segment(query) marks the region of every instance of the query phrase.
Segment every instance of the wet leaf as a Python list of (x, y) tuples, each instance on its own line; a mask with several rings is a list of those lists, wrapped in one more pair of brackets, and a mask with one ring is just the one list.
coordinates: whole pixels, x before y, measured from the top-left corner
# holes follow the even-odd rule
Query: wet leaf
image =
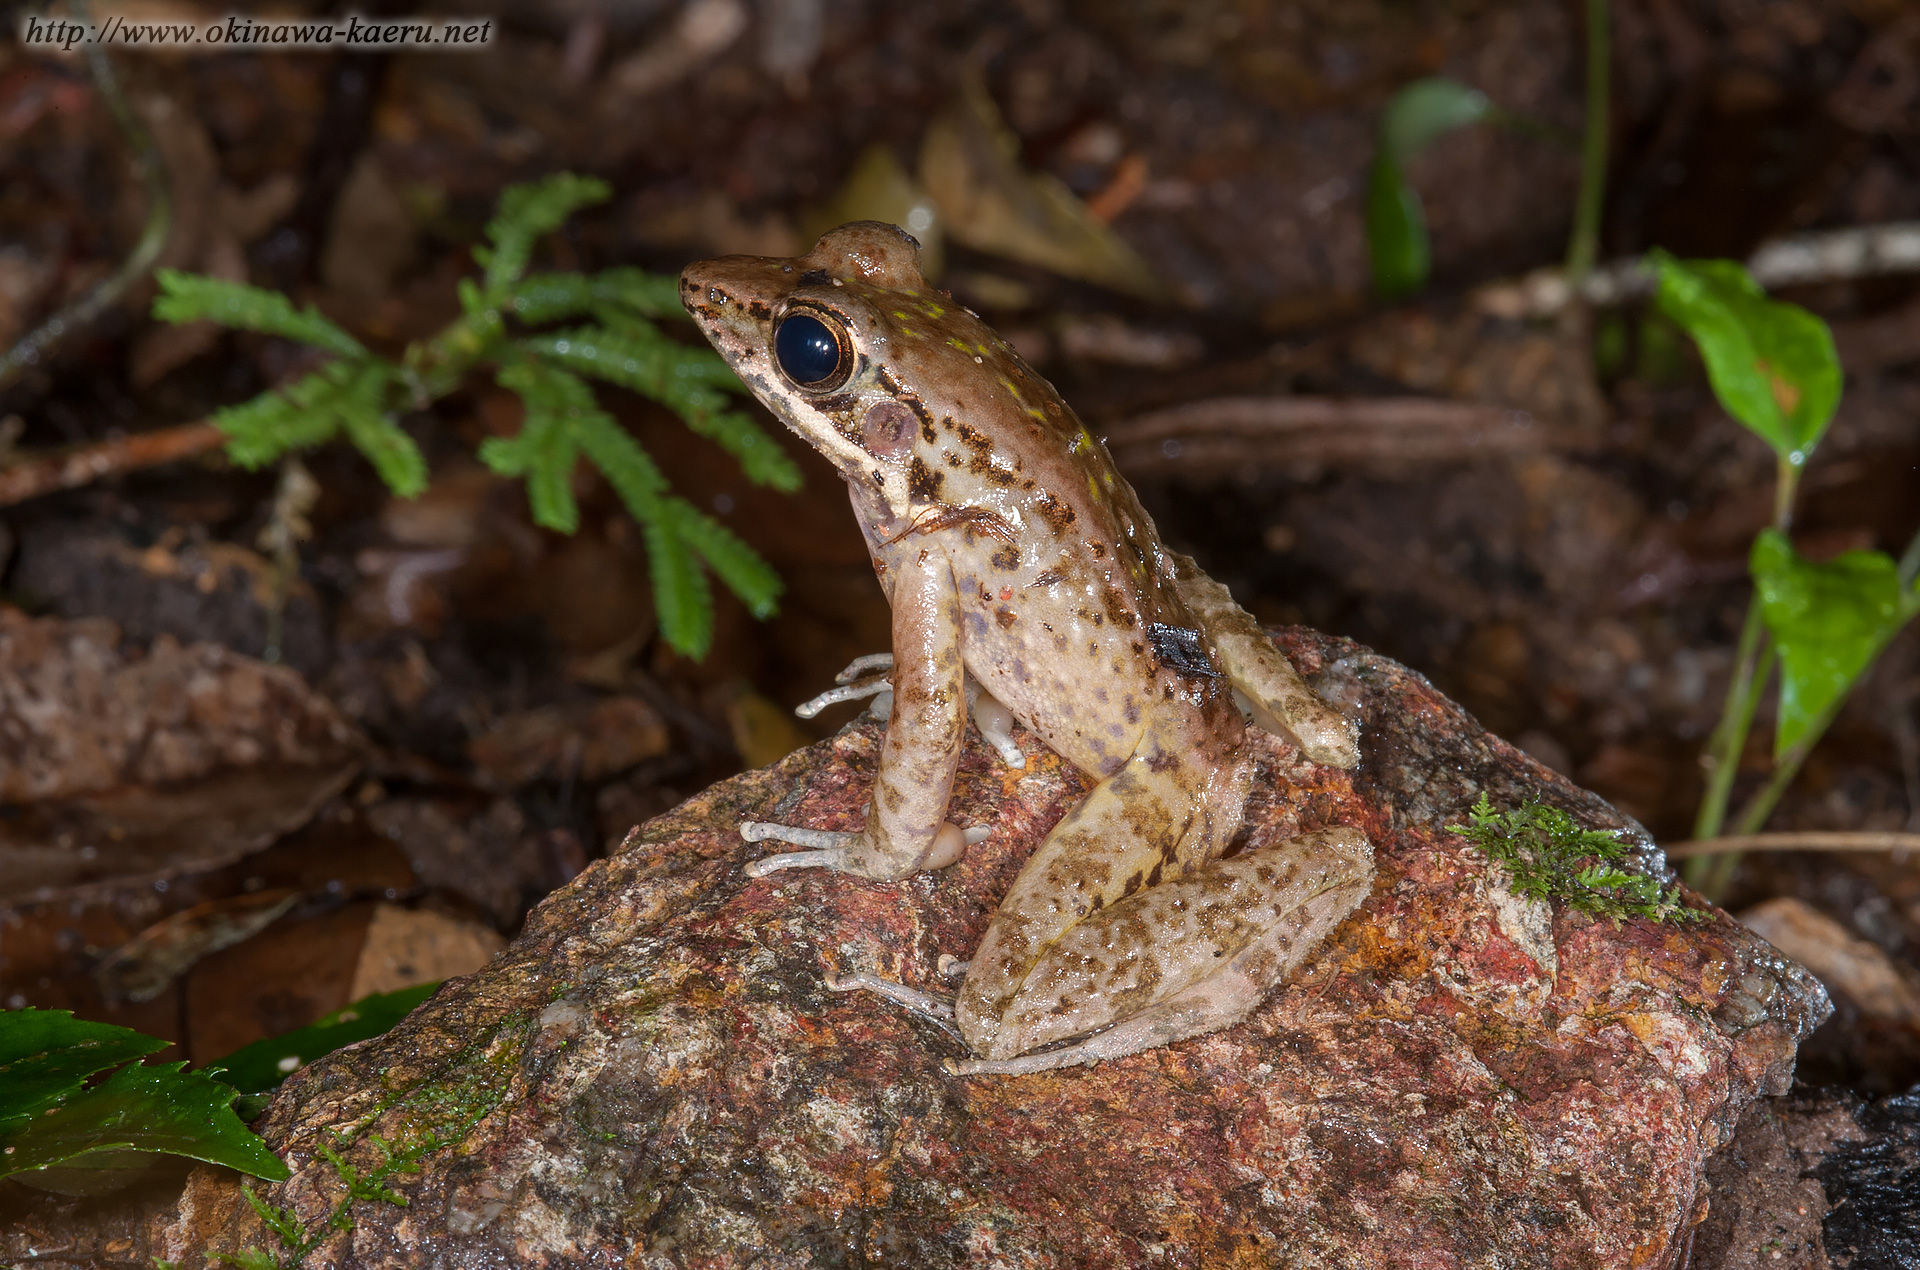
[(1405, 179), (1404, 164), (1435, 140), (1456, 129), (1486, 119), (1493, 111), (1487, 96), (1450, 78), (1434, 77), (1410, 83), (1394, 94), (1380, 120), (1376, 155), (1369, 174), (1365, 208), (1367, 242), (1375, 287), (1382, 296), (1406, 295), (1424, 286), (1431, 269), (1430, 247), (1420, 198)]
[(153, 1154), (175, 1155), (223, 1165), (276, 1181), (290, 1176), (286, 1166), (233, 1114), (234, 1088), (202, 1074), (184, 1072), (184, 1063), (155, 1066), (125, 1064), (100, 1083), (87, 1088), (86, 1079), (166, 1044), (124, 1028), (75, 1020), (67, 1012), (26, 1009), (0, 1013), (0, 1174), (34, 1187), (69, 1194), (95, 1194), (129, 1182), (146, 1169)]
[(1920, 611), (1920, 589), (1902, 590), (1895, 561), (1882, 552), (1852, 551), (1818, 564), (1799, 556), (1783, 534), (1769, 528), (1756, 539), (1749, 565), (1760, 595), (1763, 616), (1781, 656), (1782, 678), (1775, 755), (1782, 754), (1809, 734), (1907, 621)]
[(967, 77), (960, 100), (929, 125), (920, 156), (920, 179), (936, 202), (950, 238), (972, 248), (1148, 299), (1165, 299), (1166, 288), (1128, 244), (1096, 217), (1062, 182), (1045, 173), (1029, 173), (1018, 164), (1019, 140), (1007, 127), (977, 73)]
[(252, 1043), (205, 1067), (204, 1072), (248, 1094), (276, 1088), (293, 1071), (341, 1047), (386, 1033), (440, 986), (435, 982), (361, 998), (301, 1029)]
[(830, 229), (852, 221), (877, 220), (896, 225), (914, 236), (921, 243), (920, 264), (924, 277), (935, 281), (942, 272), (944, 253), (944, 230), (937, 206), (927, 189), (905, 169), (889, 146), (877, 142), (864, 151), (837, 192), (828, 202), (808, 213), (800, 225), (803, 238), (809, 243)]
[(1729, 414), (1768, 443), (1782, 460), (1797, 467), (1806, 460), (1831, 421), (1841, 393), (1842, 371), (1831, 335), (1824, 321), (1797, 306), (1768, 300), (1741, 264), (1722, 260), (1682, 261), (1657, 250), (1650, 257), (1659, 277), (1658, 303), (1661, 311), (1688, 331), (1698, 346), (1716, 397)]

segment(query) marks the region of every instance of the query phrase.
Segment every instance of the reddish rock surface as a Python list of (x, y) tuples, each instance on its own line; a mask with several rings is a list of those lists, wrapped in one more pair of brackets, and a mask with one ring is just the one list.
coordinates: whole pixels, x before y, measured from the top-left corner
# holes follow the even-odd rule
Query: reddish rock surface
[[(1028, 770), (1008, 771), (976, 744), (963, 761), (954, 818), (994, 830), (953, 870), (887, 885), (802, 870), (748, 883), (737, 822), (749, 818), (852, 827), (864, 801), (881, 729), (867, 720), (779, 765), (725, 782), (646, 826), (535, 910), (522, 937), (484, 972), (450, 985), (393, 1032), (296, 1073), (259, 1127), (296, 1169), (292, 1182), (261, 1190), (316, 1239), (307, 1266), (446, 1265), (1193, 1267), (1679, 1266), (1706, 1211), (1701, 1169), (1756, 1096), (1786, 1091), (1798, 1042), (1829, 1010), (1819, 983), (1724, 915), (1690, 926), (1610, 923), (1515, 900), (1465, 841), (1446, 832), (1484, 788), (1499, 806), (1538, 795), (1596, 827), (1639, 828), (1488, 733), (1417, 675), (1351, 644), (1295, 629), (1282, 642), (1325, 692), (1364, 716), (1365, 763), (1352, 774), (1312, 766), (1279, 741), (1265, 742), (1248, 834), (1255, 843), (1334, 823), (1364, 827), (1380, 865), (1372, 896), (1288, 985), (1239, 1027), (1107, 1064), (1016, 1078), (950, 1078), (939, 1064), (959, 1043), (878, 998), (827, 992), (830, 971), (856, 968), (935, 988), (940, 954), (967, 955), (1022, 860), (1088, 784), (1023, 734)], [(197, 1268), (207, 1252), (283, 1251), (227, 1175), (198, 1169), (183, 1195), (115, 1228), (117, 1257), (156, 1255)], [(358, 1198), (322, 1146), (405, 1201)], [(34, 1218), (36, 1238), (65, 1238), (51, 1209)], [(351, 1229), (327, 1227), (345, 1203)]]

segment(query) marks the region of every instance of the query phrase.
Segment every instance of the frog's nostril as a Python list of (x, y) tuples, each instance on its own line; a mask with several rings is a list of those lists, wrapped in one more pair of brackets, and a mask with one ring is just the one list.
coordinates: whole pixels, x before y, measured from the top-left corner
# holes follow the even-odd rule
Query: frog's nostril
[(730, 302), (730, 297), (720, 288), (716, 286), (710, 286), (707, 293), (710, 303), (725, 305)]

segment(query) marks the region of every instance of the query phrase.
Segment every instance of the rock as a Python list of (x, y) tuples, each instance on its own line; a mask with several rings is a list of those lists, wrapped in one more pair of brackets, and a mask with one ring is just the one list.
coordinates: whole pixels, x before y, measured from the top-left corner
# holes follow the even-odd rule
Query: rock
[(1706, 1177), (1713, 1205), (1708, 1217), (1697, 1229), (1688, 1270), (1826, 1270), (1837, 1265), (1862, 1270), (1920, 1265), (1920, 1087), (1869, 1103), (1846, 1091), (1801, 1089), (1786, 1099), (1757, 1101), (1745, 1114), (1732, 1141), (1709, 1162)]
[[(772, 818), (831, 827), (857, 824), (882, 730), (867, 719), (777, 765), (723, 783), (646, 825), (534, 911), (518, 941), (478, 975), (451, 983), (389, 1035), (322, 1059), (289, 1079), (258, 1128), (296, 1170), (292, 1181), (260, 1190), (314, 1241), (307, 1267), (411, 1264), (429, 1246), (438, 1265), (1368, 1266), (1474, 1264), (1678, 1267), (1708, 1210), (1701, 1170), (1758, 1095), (1787, 1091), (1797, 1043), (1829, 1010), (1818, 981), (1722, 913), (1696, 925), (1613, 924), (1515, 899), (1465, 840), (1445, 832), (1484, 789), (1499, 806), (1533, 795), (1645, 841), (1636, 824), (1484, 731), (1416, 674), (1347, 642), (1293, 629), (1282, 640), (1301, 669), (1365, 719), (1366, 762), (1352, 774), (1310, 765), (1280, 741), (1262, 738), (1248, 833), (1252, 845), (1331, 823), (1364, 827), (1379, 861), (1373, 894), (1291, 981), (1238, 1027), (1118, 1061), (1018, 1078), (949, 1078), (939, 1064), (959, 1043), (878, 998), (827, 992), (827, 973), (853, 967), (937, 989), (940, 954), (967, 955), (1031, 846), (1089, 788), (1086, 778), (1031, 743), (1026, 771), (1004, 769), (977, 740), (963, 758), (954, 816), (993, 831), (951, 870), (887, 885), (805, 871), (747, 882), (740, 820)], [(160, 1257), (198, 1268), (209, 1253), (284, 1252), (228, 1175), (202, 1167), (173, 1202), (150, 1201), (120, 1259)], [(84, 1240), (74, 1209), (50, 1200), (1, 1222), (0, 1250)], [(407, 1204), (357, 1198), (322, 1148), (391, 1190)]]

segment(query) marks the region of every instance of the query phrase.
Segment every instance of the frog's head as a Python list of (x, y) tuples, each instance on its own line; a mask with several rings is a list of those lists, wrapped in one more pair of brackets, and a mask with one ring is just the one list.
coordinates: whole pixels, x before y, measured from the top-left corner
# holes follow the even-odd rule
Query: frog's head
[(859, 221), (828, 232), (806, 255), (794, 258), (731, 256), (688, 265), (681, 277), (682, 301), (711, 343), (761, 401), (852, 481), (883, 498), (894, 516), (907, 517), (914, 502), (930, 492), (926, 471), (913, 451), (921, 431), (932, 441), (932, 417), (915, 388), (935, 330), (958, 320), (979, 324), (932, 289), (920, 272), (917, 240), (893, 225)]

